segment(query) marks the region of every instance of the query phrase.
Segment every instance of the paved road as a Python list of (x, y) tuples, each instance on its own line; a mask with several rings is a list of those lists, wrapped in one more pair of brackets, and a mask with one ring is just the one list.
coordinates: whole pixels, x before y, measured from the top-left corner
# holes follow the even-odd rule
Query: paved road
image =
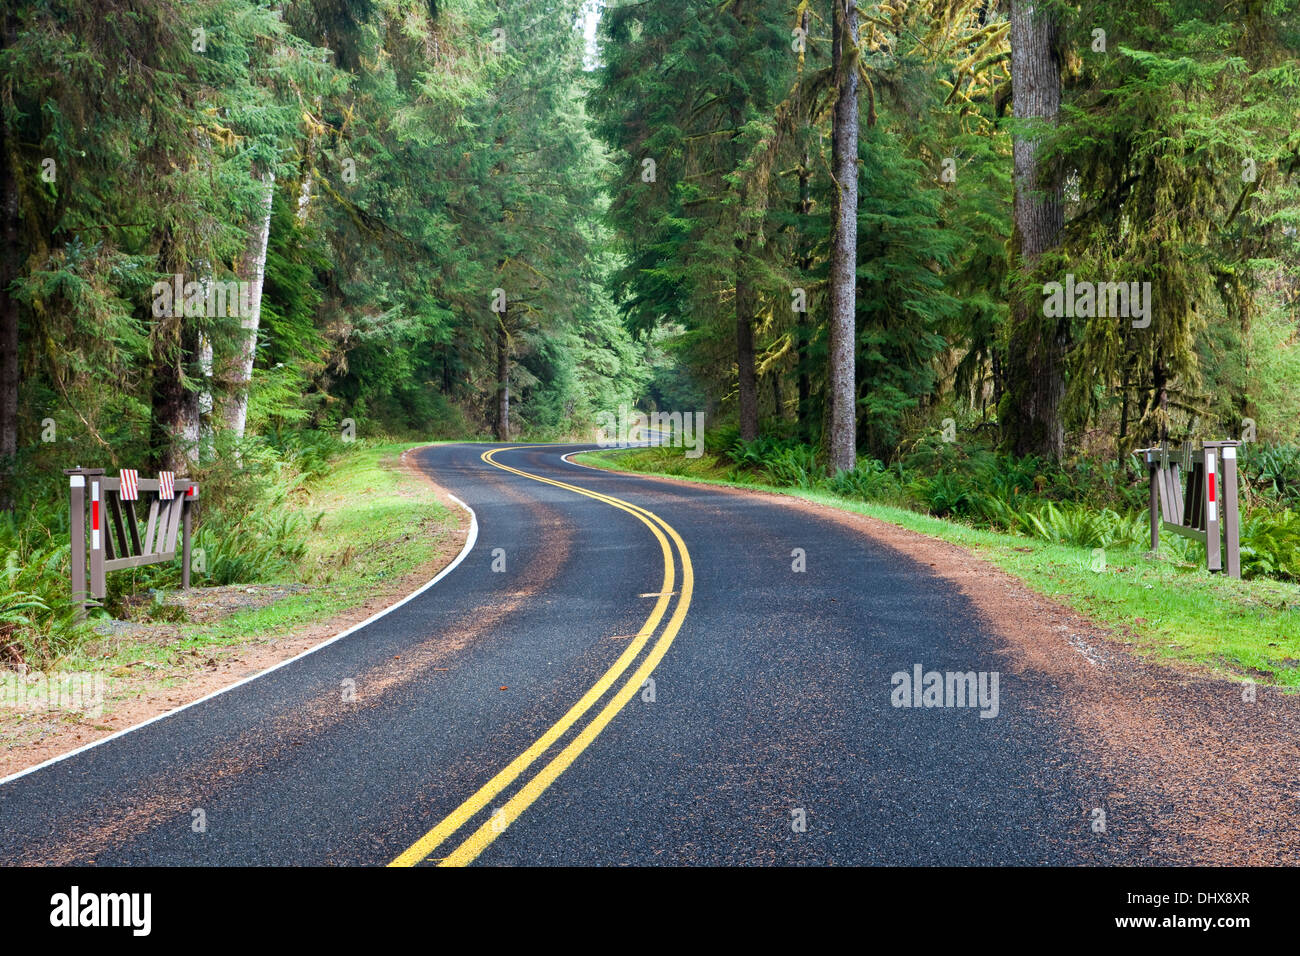
[[(509, 446), (483, 459), (490, 446), (464, 444), (421, 449), (414, 461), (477, 513), (478, 541), (459, 566), (417, 598), (338, 642), (208, 701), (0, 786), (0, 862), (127, 864), (1002, 864), (1139, 862), (1141, 841), (1104, 844), (1090, 837), (1084, 792), (1096, 790), (1052, 717), (1057, 688), (1032, 676), (1001, 672), (996, 637), (982, 630), (962, 594), (923, 567), (842, 526), (762, 498), (588, 470), (561, 458), (578, 446)], [(979, 707), (896, 707), (893, 674), (923, 671), (999, 673), (997, 717), (983, 718)]]

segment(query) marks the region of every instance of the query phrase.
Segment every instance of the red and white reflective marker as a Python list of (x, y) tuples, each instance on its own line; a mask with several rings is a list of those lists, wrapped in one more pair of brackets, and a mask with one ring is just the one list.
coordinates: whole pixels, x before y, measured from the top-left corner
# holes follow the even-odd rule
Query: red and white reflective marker
[(134, 470), (122, 469), (120, 472), (120, 499), (124, 501), (133, 501), (138, 500), (138, 471)]
[(92, 550), (100, 550), (100, 482), (92, 480), (91, 488), (92, 546)]
[(1208, 482), (1207, 507), (1207, 521), (1217, 521), (1216, 483), (1217, 472), (1214, 452), (1206, 451), (1204, 465)]
[(174, 498), (174, 473), (165, 471), (159, 473), (159, 497), (163, 500), (170, 500)]
[(198, 487), (197, 483), (191, 483), (187, 491), (186, 496), (189, 497), (197, 497), (198, 491)]

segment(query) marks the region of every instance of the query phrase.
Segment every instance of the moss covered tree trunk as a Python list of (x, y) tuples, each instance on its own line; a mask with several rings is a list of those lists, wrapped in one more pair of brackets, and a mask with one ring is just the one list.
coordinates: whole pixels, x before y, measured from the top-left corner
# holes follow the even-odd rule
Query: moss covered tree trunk
[[(1032, 285), (1023, 284), (1013, 294), (1006, 365), (1007, 391), (1000, 413), (1007, 447), (1014, 455), (1038, 455), (1059, 460), (1065, 451), (1061, 410), (1065, 390), (1064, 359), (1068, 330), (1064, 320), (1044, 317), (1041, 296), (1034, 294)], [(1010, 30), (1014, 115), (1019, 119), (1056, 123), (1061, 99), (1060, 66), (1056, 51), (1058, 26), (1052, 15), (1034, 0), (1012, 0)], [(1014, 138), (1013, 264), (1026, 276), (1031, 276), (1042, 254), (1058, 246), (1063, 226), (1063, 192), (1060, 172), (1039, 160), (1039, 138), (1018, 133)]]

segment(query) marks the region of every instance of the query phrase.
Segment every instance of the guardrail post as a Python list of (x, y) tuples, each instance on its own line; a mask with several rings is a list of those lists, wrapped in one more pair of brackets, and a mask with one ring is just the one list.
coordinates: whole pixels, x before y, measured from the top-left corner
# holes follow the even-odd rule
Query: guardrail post
[(1201, 501), (1203, 506), (1206, 540), (1207, 570), (1213, 572), (1222, 570), (1221, 538), (1221, 526), (1219, 510), (1220, 492), (1217, 474), (1218, 458), (1218, 450), (1210, 443), (1204, 443), (1203, 450)]
[[(1222, 463), (1222, 477), (1218, 493), (1223, 541), (1227, 562), (1226, 570), (1229, 576), (1240, 578), (1239, 534), (1240, 530), (1237, 463), (1236, 458), (1239, 441), (1213, 441), (1204, 443), (1207, 460), (1216, 453)], [(1215, 542), (1217, 550), (1218, 537), (1216, 532)]]
[(72, 600), (81, 606), (80, 614), (84, 614), (84, 607), (89, 598), (87, 577), (86, 500), (87, 478), (92, 475), (103, 474), (103, 469), (85, 469), (79, 467), (63, 471), (69, 478), (69, 492), (71, 593)]
[(89, 583), (90, 595), (93, 600), (103, 600), (106, 596), (106, 582), (104, 562), (105, 508), (103, 498), (103, 469), (96, 469), (88, 473), (88, 482), (90, 490), (90, 522)]
[(1150, 536), (1151, 551), (1153, 555), (1158, 552), (1161, 516), (1159, 496), (1160, 492), (1158, 482), (1160, 478), (1159, 473), (1160, 463), (1151, 449), (1146, 449), (1145, 455), (1149, 476), (1149, 502)]
[(192, 509), (191, 501), (187, 497), (182, 503), (182, 589), (188, 590), (190, 586), (191, 566), (191, 553)]
[(1224, 522), (1228, 566), (1227, 570), (1229, 575), (1236, 578), (1241, 578), (1239, 546), (1239, 509), (1237, 463), (1237, 442), (1224, 443), (1222, 454), (1224, 471), (1223, 478)]

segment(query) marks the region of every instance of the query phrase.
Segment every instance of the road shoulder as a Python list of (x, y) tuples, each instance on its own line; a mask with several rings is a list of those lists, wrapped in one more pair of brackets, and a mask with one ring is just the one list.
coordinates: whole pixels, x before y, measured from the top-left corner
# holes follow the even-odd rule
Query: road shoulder
[(1300, 850), (1300, 808), (1291, 769), (1300, 764), (1300, 740), (1293, 730), (1300, 721), (1300, 697), (1283, 689), (1232, 678), (1186, 662), (1134, 655), (1131, 640), (1033, 588), (972, 550), (858, 512), (794, 494), (630, 472), (629, 477), (712, 488), (721, 494), (755, 496), (849, 528), (921, 565), (958, 588), (999, 644), (1009, 672), (1051, 685), (1054, 692), (1043, 696), (1060, 702), (1053, 721), (1085, 778), (1102, 782), (1079, 809), (1079, 826), (1100, 840), (1119, 837), (1144, 841), (1152, 863), (1217, 865), (1292, 864)]

